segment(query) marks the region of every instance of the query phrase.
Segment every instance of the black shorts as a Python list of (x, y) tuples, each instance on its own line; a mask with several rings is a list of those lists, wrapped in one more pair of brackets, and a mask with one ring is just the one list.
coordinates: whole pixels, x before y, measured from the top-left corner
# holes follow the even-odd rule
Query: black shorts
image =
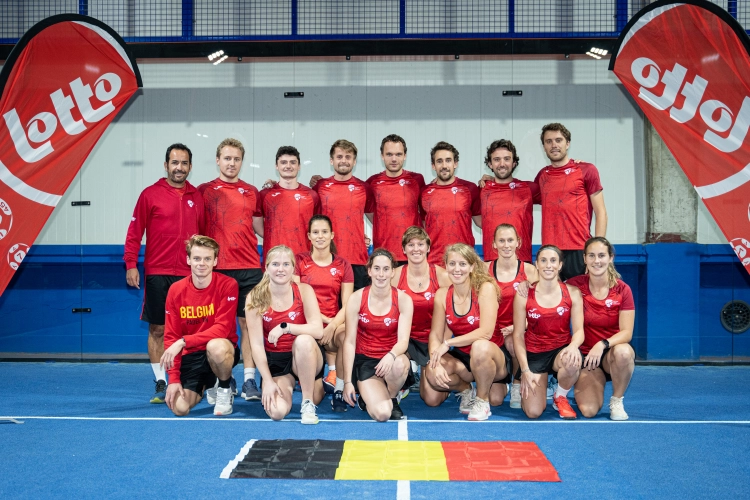
[(374, 358), (361, 354), (355, 354), (352, 373), (352, 383), (357, 393), (359, 393), (357, 381), (364, 381), (376, 376), (376, 367), (382, 358)]
[[(602, 354), (600, 361), (599, 367), (605, 375), (605, 382), (611, 382), (611, 374), (605, 370), (602, 364), (603, 359), (610, 350), (610, 348), (605, 348)], [(584, 367), (585, 356), (582, 352), (582, 359), (581, 370), (582, 372), (587, 369)]]
[(586, 267), (583, 258), (584, 254), (583, 250), (562, 250), (563, 256), (563, 265), (560, 274), (560, 280), (565, 281), (569, 278), (585, 274)]
[[(507, 375), (503, 379), (492, 382), (505, 383), (510, 383), (511, 381), (512, 360), (510, 354), (504, 344), (499, 348), (503, 353), (505, 361)], [(471, 356), (456, 348), (453, 348), (447, 353), (462, 362), (468, 371), (471, 372), (470, 360)]]
[[(180, 371), (180, 381), (184, 389), (190, 390), (202, 395), (203, 389), (214, 387), (217, 377), (213, 372), (208, 361), (206, 351), (204, 350), (182, 356)], [(238, 364), (240, 357), (240, 349), (235, 345), (233, 367)]]
[(420, 366), (424, 367), (429, 363), (430, 359), (428, 348), (428, 343), (426, 343), (410, 338), (407, 353), (410, 359), (416, 363)]
[(365, 265), (357, 265), (351, 264), (354, 276), (354, 291), (361, 289), (367, 286), (371, 285), (371, 279), (369, 276)]
[(184, 278), (184, 276), (158, 275), (147, 275), (145, 278), (145, 290), (142, 309), (141, 320), (148, 322), (149, 324), (160, 325), (165, 325), (165, 312), (167, 295), (168, 291), (172, 284)]
[(557, 372), (553, 370), (554, 361), (560, 351), (567, 347), (567, 345), (548, 351), (536, 353), (527, 351), (527, 361), (530, 371), (535, 374), (546, 373), (552, 373), (557, 379)]
[[(266, 355), (267, 361), (272, 377), (279, 377), (289, 374), (291, 374), (297, 382), (299, 379), (293, 371), (293, 355), (291, 351), (287, 352), (274, 352), (266, 351)], [(319, 348), (323, 357), (323, 363), (320, 370), (316, 375), (315, 379), (322, 379), (324, 374), (325, 362), (325, 351), (323, 346), (318, 345)]]
[(234, 269), (232, 270), (214, 270), (227, 276), (231, 277), (237, 281), (239, 288), (239, 294), (237, 308), (237, 317), (245, 317), (245, 303), (248, 293), (261, 281), (264, 272), (260, 269)]

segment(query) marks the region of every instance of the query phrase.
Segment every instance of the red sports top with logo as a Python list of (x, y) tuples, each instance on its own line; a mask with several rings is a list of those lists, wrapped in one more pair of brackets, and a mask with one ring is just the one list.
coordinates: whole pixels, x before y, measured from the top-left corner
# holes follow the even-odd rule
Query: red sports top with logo
[(429, 264), (429, 281), (428, 288), (422, 292), (416, 292), (412, 291), (408, 284), (407, 274), (408, 270), (408, 263), (402, 270), (397, 288), (412, 298), (414, 308), (410, 338), (424, 343), (428, 343), (431, 326), (435, 294), (439, 287), (436, 269), (435, 265)]
[(402, 236), (407, 228), (414, 225), (422, 226), (419, 210), (419, 195), (425, 184), (423, 175), (403, 170), (399, 177), (390, 177), (386, 175), (385, 171), (371, 176), (366, 182), (371, 188), (374, 202), (373, 209), (373, 248), (383, 247), (389, 250), (399, 262), (406, 260), (401, 243)]
[(264, 234), (263, 253), (264, 259), (270, 249), (278, 245), (287, 245), (295, 255), (301, 252), (308, 251), (310, 247), (307, 232), (309, 219), (320, 210), (318, 193), (300, 183), (296, 189), (285, 189), (276, 183), (273, 187), (260, 191), (262, 213), (264, 217)]
[(320, 198), (320, 213), (327, 216), (331, 219), (338, 253), (352, 265), (366, 265), (368, 258), (367, 246), (365, 244), (364, 223), (364, 214), (373, 212), (373, 196), (368, 184), (355, 177), (345, 181), (337, 181), (332, 177), (320, 180), (314, 187)]
[(447, 185), (430, 184), (424, 188), (420, 196), (420, 205), (425, 217), (425, 229), (432, 239), (428, 260), (431, 264), (437, 264), (442, 262), (445, 248), (453, 243), (464, 243), (474, 248), (475, 241), (472, 230), (472, 216), (481, 215), (478, 186), (470, 182), (457, 178), (451, 184)]
[(380, 316), (376, 316), (370, 312), (368, 302), (371, 286), (363, 288), (359, 313), (359, 320), (357, 325), (356, 354), (362, 354), (371, 358), (379, 359), (386, 355), (395, 345), (398, 339), (398, 321), (400, 314), (398, 303), (398, 290), (391, 286), (391, 307), (387, 314)]
[(213, 273), (210, 285), (203, 289), (196, 288), (190, 276), (174, 283), (169, 289), (166, 300), (165, 313), (164, 348), (168, 349), (177, 340), (184, 338), (185, 346), (180, 354), (175, 357), (173, 367), (168, 371), (170, 382), (179, 382), (182, 355), (206, 350), (206, 345), (210, 340), (218, 338), (228, 339), (236, 348), (238, 339), (236, 332), (236, 315), (238, 295), (238, 285), (235, 280), (220, 273)]
[(489, 272), (495, 279), (500, 288), (501, 294), (495, 329), (495, 335), (502, 335), (501, 329), (513, 325), (513, 304), (518, 284), (527, 280), (524, 267), (524, 263), (519, 258), (517, 273), (514, 279), (509, 282), (502, 282), (498, 280), (496, 267), (497, 265), (497, 260), (490, 262)]
[(528, 262), (532, 262), (533, 203), (540, 201), (538, 184), (531, 182), (514, 179), (509, 183), (499, 183), (489, 180), (480, 191), (484, 261), (496, 260), (498, 256), (497, 250), (493, 248), (494, 234), (497, 226), (504, 223), (513, 225), (522, 243), (516, 253), (519, 259)]
[(187, 276), (192, 273), (186, 260), (185, 241), (195, 234), (202, 234), (204, 226), (204, 208), (202, 195), (187, 181), (183, 189), (177, 189), (171, 186), (163, 178), (146, 188), (139, 197), (127, 233), (123, 259), (128, 270), (136, 267), (142, 239), (145, 230), (147, 241), (144, 261), (145, 275)]
[[(480, 325), (480, 308), (477, 294), (472, 287), (471, 296), (471, 305), (469, 311), (465, 314), (460, 316), (456, 313), (453, 303), (454, 287), (452, 284), (447, 291), (445, 308), (446, 314), (446, 322), (455, 336), (461, 336), (475, 331)], [(504, 344), (504, 336), (493, 333), (491, 341), (500, 347)], [(471, 345), (456, 347), (459, 350), (469, 355), (471, 350)]]
[(562, 293), (562, 300), (557, 306), (546, 308), (539, 305), (535, 298), (536, 287), (529, 288), (526, 307), (527, 317), (527, 329), (525, 335), (525, 344), (527, 352), (538, 353), (550, 351), (568, 345), (571, 339), (570, 320), (572, 303), (567, 286), (563, 283), (559, 283)]
[(204, 234), (216, 240), (219, 244), (221, 252), (216, 269), (227, 270), (260, 268), (260, 257), (258, 251), (258, 241), (253, 226), (253, 217), (263, 217), (258, 189), (242, 180), (235, 183), (229, 183), (218, 178), (198, 186), (198, 191), (203, 195), (206, 220)]
[(584, 355), (588, 354), (591, 348), (598, 342), (604, 339), (608, 339), (620, 331), (619, 320), (620, 311), (635, 309), (632, 292), (629, 286), (621, 280), (617, 279), (617, 284), (609, 290), (607, 297), (602, 300), (595, 298), (590, 290), (589, 278), (586, 274), (568, 279), (567, 283), (579, 288), (583, 298), (584, 320), (584, 332), (585, 338), (580, 350)]
[(262, 315), (264, 342), (265, 350), (269, 352), (291, 352), (293, 343), (296, 337), (295, 335), (284, 333), (279, 338), (276, 346), (268, 341), (268, 335), (273, 328), (283, 322), (294, 324), (306, 324), (307, 322), (304, 313), (304, 309), (298, 285), (292, 281), (293, 303), (286, 311), (274, 311), (271, 307)]
[(542, 210), (542, 245), (552, 244), (563, 250), (581, 250), (586, 242), (591, 236), (590, 228), (592, 219), (593, 209), (590, 199), (591, 195), (603, 189), (600, 180), (598, 171), (594, 165), (589, 163), (576, 163), (572, 159), (564, 166), (558, 167), (546, 166), (538, 173), (535, 179), (539, 186)]
[(354, 282), (352, 267), (346, 260), (338, 255), (334, 255), (331, 263), (327, 266), (320, 266), (314, 262), (310, 252), (305, 252), (296, 255), (296, 261), (295, 274), (300, 275), (300, 281), (310, 285), (314, 290), (319, 306), (322, 315), (332, 318), (339, 312), (339, 302), (342, 284)]

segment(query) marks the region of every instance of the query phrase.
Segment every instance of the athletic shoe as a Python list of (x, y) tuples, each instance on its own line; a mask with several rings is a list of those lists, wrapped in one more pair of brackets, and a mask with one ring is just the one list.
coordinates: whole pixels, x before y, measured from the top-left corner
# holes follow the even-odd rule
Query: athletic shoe
[(258, 388), (255, 379), (252, 378), (245, 381), (242, 387), (241, 397), (247, 401), (256, 400), (261, 400), (261, 393)]
[(559, 396), (555, 395), (553, 398), (553, 408), (559, 412), (560, 418), (567, 419), (576, 419), (577, 417), (576, 413), (571, 406), (567, 397), (565, 396)]
[(614, 421), (621, 421), (628, 420), (629, 417), (627, 413), (625, 412), (623, 402), (624, 397), (619, 398), (612, 396), (609, 403), (610, 415), (610, 419)]
[(166, 381), (162, 380), (157, 380), (159, 381), (155, 381), (155, 392), (150, 401), (150, 403), (157, 404), (164, 403), (166, 398), (166, 392), (167, 386)]
[(415, 382), (411, 385), (410, 390), (412, 391), (419, 392), (420, 388), (421, 370), (421, 368), (418, 368), (418, 370), (414, 372), (413, 371), (414, 375)]
[(552, 375), (550, 375), (548, 380), (547, 393), (547, 399), (553, 399), (554, 395), (556, 392), (558, 386), (558, 382), (556, 378)]
[(316, 407), (309, 398), (302, 401), (301, 410), (301, 424), (316, 424), (320, 421), (316, 413)]
[(346, 412), (348, 409), (348, 404), (344, 400), (342, 391), (335, 391), (332, 397), (331, 403), (333, 412)]
[(210, 388), (205, 390), (206, 397), (208, 405), (214, 406), (216, 403), (217, 398), (218, 382), (219, 384), (218, 377), (215, 383), (215, 384), (212, 388)]
[(406, 388), (399, 391), (396, 398), (399, 404), (403, 399), (405, 399), (410, 393), (410, 388)]
[(329, 370), (328, 374), (323, 379), (323, 383), (324, 389), (326, 394), (332, 394), (335, 392), (336, 376), (336, 370)]
[(509, 406), (514, 409), (521, 408), (521, 401), (520, 384), (511, 384), (510, 398), (510, 402)]
[(235, 396), (238, 394), (237, 385), (235, 378), (232, 375), (230, 378), (230, 388), (232, 392), (232, 395)]
[(230, 415), (233, 410), (233, 402), (234, 396), (232, 393), (231, 388), (219, 388), (216, 389), (216, 397), (214, 409), (214, 416), (223, 416)]
[(476, 395), (476, 391), (473, 385), (467, 389), (457, 394), (457, 398), (459, 399), (459, 412), (467, 416), (470, 412)]
[(492, 413), (490, 407), (489, 401), (486, 401), (480, 398), (475, 398), (471, 409), (468, 415), (468, 421), (482, 421), (487, 420)]
[(393, 407), (391, 415), (389, 420), (401, 420), (406, 418), (402, 410), (401, 409), (397, 398), (392, 398)]
[(366, 404), (364, 400), (360, 395), (357, 400), (357, 404), (360, 410), (364, 411), (368, 411), (366, 409)]

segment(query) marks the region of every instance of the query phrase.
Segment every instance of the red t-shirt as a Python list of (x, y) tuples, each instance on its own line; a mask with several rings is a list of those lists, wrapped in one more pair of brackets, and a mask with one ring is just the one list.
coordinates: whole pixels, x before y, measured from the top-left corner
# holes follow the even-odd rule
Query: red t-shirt
[[(466, 314), (459, 316), (456, 312), (453, 303), (454, 287), (452, 284), (447, 291), (445, 308), (446, 314), (446, 322), (455, 336), (461, 336), (472, 332), (479, 328), (480, 324), (480, 308), (477, 294), (472, 287), (471, 296), (471, 305), (469, 310)], [(504, 344), (504, 336), (493, 333), (491, 341), (500, 347)], [(471, 350), (471, 345), (455, 348), (469, 355)]]
[(238, 339), (235, 320), (238, 296), (238, 285), (235, 280), (219, 273), (213, 273), (210, 285), (203, 289), (196, 288), (190, 276), (176, 282), (169, 288), (166, 301), (165, 312), (164, 348), (168, 349), (176, 341), (183, 337), (186, 343), (181, 353), (175, 357), (173, 366), (169, 371), (169, 382), (180, 382), (181, 356), (200, 351), (205, 351), (207, 343), (214, 338), (226, 338), (236, 347)]
[(379, 359), (386, 355), (395, 345), (398, 340), (398, 322), (400, 314), (398, 303), (398, 289), (391, 287), (391, 307), (387, 314), (380, 316), (373, 315), (369, 309), (368, 299), (371, 286), (363, 288), (360, 306), (359, 319), (357, 326), (356, 354), (362, 354), (371, 358)]
[(513, 225), (522, 243), (516, 253), (519, 259), (528, 262), (532, 262), (533, 202), (539, 202), (539, 188), (536, 183), (514, 179), (509, 183), (504, 184), (488, 181), (480, 192), (482, 224), (484, 261), (496, 260), (498, 256), (497, 250), (493, 248), (494, 232), (498, 225), (505, 223)]
[(402, 269), (397, 288), (411, 297), (414, 307), (410, 338), (424, 343), (428, 343), (431, 326), (435, 294), (439, 287), (436, 269), (435, 265), (429, 265), (429, 281), (428, 288), (422, 292), (414, 292), (409, 288), (407, 276), (408, 264)]
[(301, 184), (295, 189), (286, 189), (275, 183), (273, 187), (260, 191), (262, 213), (264, 217), (264, 234), (263, 251), (264, 261), (269, 250), (278, 245), (287, 245), (295, 254), (309, 250), (310, 246), (307, 236), (308, 220), (319, 211), (319, 198), (317, 193), (311, 189)]
[(296, 262), (295, 273), (300, 277), (300, 281), (310, 285), (314, 290), (319, 306), (322, 315), (332, 318), (339, 312), (339, 303), (342, 285), (344, 283), (354, 283), (354, 278), (351, 265), (343, 258), (335, 254), (331, 263), (327, 266), (320, 266), (314, 262), (310, 252), (304, 252), (296, 255)]
[(583, 299), (584, 321), (584, 332), (585, 338), (580, 350), (584, 355), (588, 354), (591, 348), (598, 342), (604, 339), (608, 339), (620, 331), (619, 320), (620, 311), (627, 310), (634, 310), (635, 308), (632, 292), (629, 286), (621, 280), (617, 280), (617, 284), (609, 290), (607, 297), (601, 301), (591, 294), (589, 283), (589, 277), (584, 275), (568, 278), (567, 283), (580, 289)]
[(419, 195), (425, 184), (423, 175), (404, 170), (400, 176), (393, 178), (386, 175), (385, 171), (371, 176), (366, 182), (371, 188), (373, 195), (373, 244), (374, 248), (386, 248), (400, 261), (406, 260), (401, 243), (402, 236), (407, 228), (414, 225), (422, 226), (419, 211)]
[(546, 308), (539, 305), (535, 298), (536, 287), (532, 287), (529, 289), (526, 307), (527, 317), (527, 329), (525, 335), (525, 344), (527, 352), (538, 353), (550, 351), (568, 345), (571, 339), (570, 322), (572, 302), (567, 286), (563, 283), (558, 283), (562, 291), (562, 300), (557, 306)]
[(498, 280), (496, 268), (497, 260), (491, 262), (489, 269), (489, 273), (494, 277), (501, 291), (501, 295), (495, 329), (495, 335), (502, 335), (501, 329), (513, 325), (513, 304), (518, 284), (526, 280), (527, 277), (525, 273), (524, 262), (519, 259), (517, 273), (514, 279), (509, 282), (502, 282)]
[(318, 181), (314, 187), (320, 198), (320, 213), (327, 216), (331, 219), (338, 254), (354, 265), (366, 265), (368, 258), (368, 250), (364, 240), (364, 214), (372, 212), (373, 198), (369, 185), (355, 177), (345, 181), (338, 181), (331, 177)]
[(291, 352), (293, 343), (296, 337), (295, 335), (285, 333), (280, 336), (276, 346), (268, 341), (268, 335), (273, 328), (283, 322), (294, 324), (306, 324), (307, 322), (304, 313), (304, 309), (298, 285), (292, 281), (293, 301), (291, 307), (284, 311), (274, 311), (271, 307), (262, 315), (264, 342), (265, 350), (269, 352)]
[(456, 178), (453, 183), (446, 185), (439, 185), (432, 183), (425, 187), (420, 196), (420, 206), (425, 218), (425, 229), (432, 241), (428, 259), (430, 264), (437, 264), (442, 262), (445, 248), (453, 243), (464, 243), (474, 248), (475, 241), (472, 230), (472, 216), (481, 215), (481, 211), (478, 186), (470, 182)]
[(576, 163), (571, 159), (565, 166), (558, 167), (546, 166), (538, 173), (535, 179), (539, 186), (541, 196), (542, 216), (542, 245), (552, 244), (563, 250), (581, 250), (586, 242), (591, 236), (590, 228), (592, 220), (593, 209), (590, 198), (591, 195), (603, 189), (600, 180), (598, 171), (594, 165), (589, 163)]
[(242, 180), (235, 183), (228, 183), (218, 178), (198, 186), (198, 191), (203, 195), (205, 211), (205, 227), (204, 234), (216, 240), (220, 248), (219, 260), (216, 269), (226, 270), (243, 269), (260, 269), (260, 257), (258, 251), (258, 241), (253, 226), (253, 217), (263, 217), (258, 189)]

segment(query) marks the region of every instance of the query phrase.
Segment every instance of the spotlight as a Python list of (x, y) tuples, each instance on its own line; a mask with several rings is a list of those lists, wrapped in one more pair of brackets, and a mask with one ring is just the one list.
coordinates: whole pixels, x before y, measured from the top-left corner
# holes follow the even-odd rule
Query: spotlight
[(219, 59), (214, 62), (213, 61), (213, 65), (217, 65), (219, 64), (228, 58), (228, 56), (226, 55), (222, 55)]
[(593, 58), (598, 60), (601, 59), (601, 56), (597, 54), (590, 52), (586, 52), (586, 56), (587, 55)]
[(223, 50), (219, 50), (209, 55), (208, 56), (209, 61), (213, 61), (213, 60), (218, 58), (223, 55), (224, 55), (224, 51)]

